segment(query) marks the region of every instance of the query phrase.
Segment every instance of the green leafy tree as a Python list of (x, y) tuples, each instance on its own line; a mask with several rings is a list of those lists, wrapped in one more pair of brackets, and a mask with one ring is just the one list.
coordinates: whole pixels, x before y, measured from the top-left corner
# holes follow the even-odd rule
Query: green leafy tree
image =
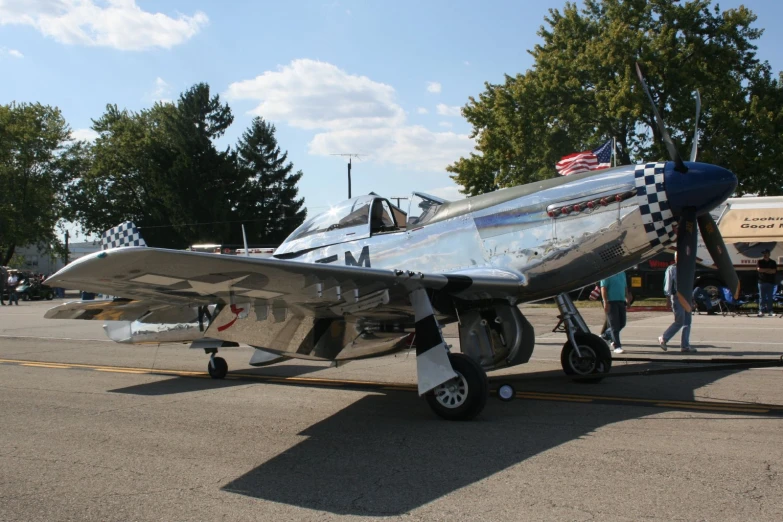
[(261, 117), (255, 117), (249, 128), (244, 132), (237, 146), (239, 172), (241, 177), (246, 180), (246, 187), (239, 208), (244, 216), (253, 216), (253, 221), (248, 224), (248, 241), (256, 243), (276, 244), (281, 242), (297, 227), (303, 222), (307, 213), (303, 208), (304, 198), (297, 199), (298, 191), (297, 185), (303, 174), (301, 170), (293, 173), (293, 164), (287, 160), (287, 152), (281, 152), (276, 139), (274, 125), (266, 123)]
[(745, 7), (722, 11), (708, 0), (586, 0), (582, 9), (568, 2), (562, 10), (552, 9), (538, 33), (544, 41), (529, 52), (534, 57), (534, 68), (515, 76), (507, 76), (503, 84), (486, 84), (486, 90), (463, 107), (463, 114), (472, 125), (478, 151), (448, 167), (453, 179), (472, 195), (502, 187), (531, 182), (555, 176), (554, 164), (565, 154), (596, 147), (613, 136), (617, 141), (619, 163), (668, 158), (647, 100), (637, 81), (634, 64), (641, 61), (660, 113), (684, 156), (690, 150), (695, 122), (695, 90), (700, 90), (702, 101), (700, 160), (726, 166), (740, 177), (740, 192), (781, 193), (780, 177), (783, 81), (771, 75), (769, 63), (759, 63), (753, 43), (763, 31), (753, 27), (757, 17)]
[(229, 108), (216, 95), (211, 97), (208, 84), (197, 84), (182, 94), (176, 103), (158, 103), (151, 108), (135, 113), (109, 105), (103, 115), (93, 122), (93, 129), (100, 134), (92, 147), (92, 165), (70, 189), (70, 217), (79, 222), (86, 231), (97, 234), (125, 220), (132, 220), (142, 229), (144, 238), (150, 245), (174, 248), (182, 248), (198, 242), (228, 242), (242, 238), (238, 225), (229, 222), (240, 218), (234, 209), (244, 183), (237, 174), (235, 153), (229, 150), (218, 150), (213, 142), (223, 135), (234, 119)]
[(87, 158), (84, 144), (71, 142), (71, 132), (59, 109), (39, 104), (12, 104), (0, 106), (0, 250), (0, 262), (7, 265), (14, 256), (16, 247), (35, 244), (57, 250), (61, 247), (55, 236), (55, 227), (63, 212), (67, 187), (75, 175), (83, 166)]

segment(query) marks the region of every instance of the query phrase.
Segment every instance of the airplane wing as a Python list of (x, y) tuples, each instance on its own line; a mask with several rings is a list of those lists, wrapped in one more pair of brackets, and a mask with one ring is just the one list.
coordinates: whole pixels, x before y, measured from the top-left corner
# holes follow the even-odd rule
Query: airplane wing
[[(127, 247), (102, 251), (77, 260), (50, 277), (46, 282), (50, 286), (81, 290), (163, 305), (178, 309), (211, 304), (230, 304), (265, 301), (287, 307), (295, 307), (301, 314), (317, 317), (338, 317), (346, 315), (400, 316), (414, 313), (408, 296), (413, 288), (423, 288), (467, 300), (518, 297), (523, 280), (509, 271), (489, 269), (467, 270), (449, 274), (437, 274), (409, 271), (402, 267), (396, 270), (322, 264), (308, 264), (270, 258), (254, 258), (142, 247)], [(104, 314), (88, 314), (78, 318), (106, 318)]]

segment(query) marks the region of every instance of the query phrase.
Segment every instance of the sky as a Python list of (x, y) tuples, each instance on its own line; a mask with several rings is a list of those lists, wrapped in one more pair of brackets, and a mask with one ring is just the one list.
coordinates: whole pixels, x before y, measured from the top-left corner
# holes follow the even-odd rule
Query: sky
[[(452, 200), (462, 197), (444, 167), (474, 150), (471, 129), (459, 109), (483, 91), (485, 82), (498, 83), (533, 66), (528, 50), (540, 42), (537, 32), (550, 8), (563, 8), (565, 0), (495, 0), (481, 4), (462, 0), (331, 1), (167, 0), (0, 0), (0, 102), (39, 102), (60, 107), (76, 138), (93, 139), (92, 123), (110, 103), (131, 110), (140, 110), (158, 101), (172, 100), (195, 83), (204, 82), (231, 107), (236, 120), (219, 144), (233, 146), (257, 114), (276, 125), (278, 143), (303, 176), (299, 188), (311, 216), (347, 198), (346, 158), (334, 154), (360, 154), (352, 163), (353, 196), (374, 192), (389, 197), (404, 197), (417, 190)], [(723, 10), (744, 4), (758, 15), (757, 27), (783, 19), (783, 3), (770, 0), (720, 1)], [(779, 72), (783, 63), (783, 37), (770, 26), (758, 42), (758, 56)]]

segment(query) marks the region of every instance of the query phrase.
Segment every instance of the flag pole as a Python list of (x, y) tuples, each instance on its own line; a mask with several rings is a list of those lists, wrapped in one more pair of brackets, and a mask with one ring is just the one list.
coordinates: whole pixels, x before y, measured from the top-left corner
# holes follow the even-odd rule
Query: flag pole
[(613, 166), (615, 167), (617, 166), (616, 149), (616, 139), (614, 136), (612, 139), (612, 152)]

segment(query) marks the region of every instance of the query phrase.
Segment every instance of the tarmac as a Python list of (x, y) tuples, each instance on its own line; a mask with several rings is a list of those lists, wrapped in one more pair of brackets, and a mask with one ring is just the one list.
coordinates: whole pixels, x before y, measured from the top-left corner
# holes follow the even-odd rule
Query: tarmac
[[(694, 315), (692, 342), (700, 351), (693, 355), (681, 353), (675, 341), (665, 354), (655, 341), (672, 319), (666, 312), (632, 312), (622, 338), (626, 353), (615, 357), (611, 374), (599, 383), (575, 383), (561, 372), (560, 353), (566, 335), (554, 332), (556, 308), (523, 307), (536, 330), (537, 346), (530, 364), (490, 373), (491, 386), (512, 382), (518, 397), (509, 403), (491, 397), (484, 412), (472, 422), (441, 421), (415, 393), (415, 355), (406, 353), (331, 367), (326, 362), (292, 361), (265, 368), (249, 368), (250, 347), (220, 350), (229, 365), (229, 378), (219, 382), (206, 377), (207, 355), (181, 344), (133, 346), (115, 344), (104, 337), (101, 322), (44, 320), (42, 316), (56, 301), (0, 307), (0, 520), (375, 520), (783, 520), (783, 318)], [(600, 309), (584, 309), (585, 319), (595, 332), (603, 322)], [(448, 342), (458, 347), (454, 326), (444, 329)]]

